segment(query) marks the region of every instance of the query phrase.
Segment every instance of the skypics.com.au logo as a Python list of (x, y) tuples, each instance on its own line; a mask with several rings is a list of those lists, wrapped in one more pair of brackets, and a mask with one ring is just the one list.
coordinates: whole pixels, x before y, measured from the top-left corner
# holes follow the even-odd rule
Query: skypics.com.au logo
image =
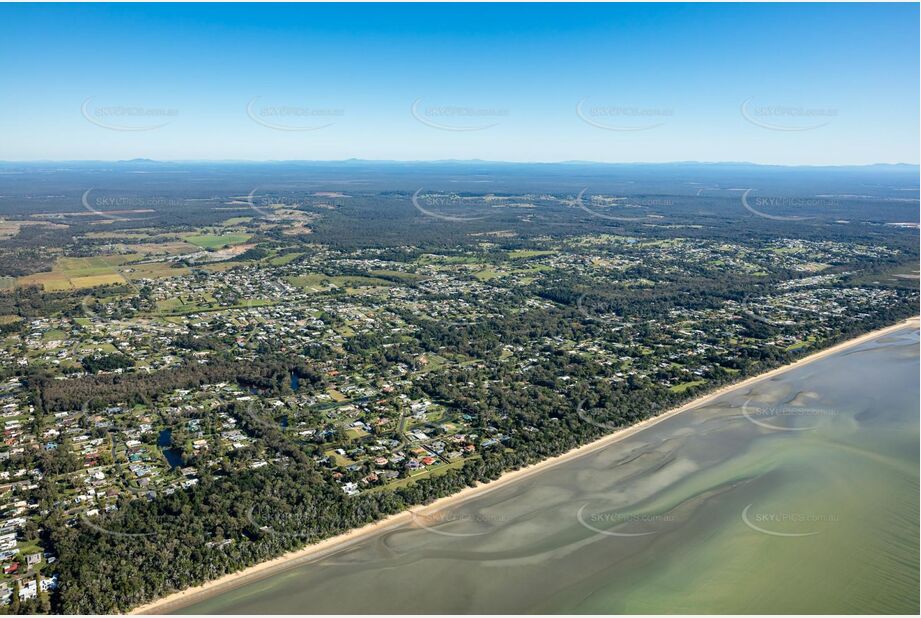
[(420, 123), (431, 128), (451, 132), (469, 132), (480, 131), (492, 128), (500, 124), (500, 120), (509, 117), (511, 113), (508, 109), (496, 107), (483, 107), (464, 105), (423, 105), (423, 99), (419, 98), (414, 101), (410, 108), (410, 113), (413, 118)]
[(591, 126), (608, 131), (630, 133), (650, 130), (658, 128), (666, 124), (667, 120), (674, 116), (674, 110), (670, 108), (588, 104), (588, 99), (584, 98), (576, 104), (576, 114), (582, 121)]
[(159, 129), (168, 125), (180, 114), (176, 108), (147, 107), (138, 105), (97, 105), (93, 102), (96, 97), (87, 97), (81, 105), (81, 115), (89, 122), (98, 127), (113, 131), (124, 132), (143, 132)]
[(258, 96), (252, 98), (246, 105), (246, 115), (254, 122), (266, 128), (284, 132), (305, 132), (316, 131), (330, 127), (335, 124), (335, 120), (345, 116), (345, 110), (341, 108), (329, 108), (301, 105), (270, 105), (256, 104), (262, 97)]
[(796, 105), (759, 105), (753, 104), (754, 97), (750, 97), (740, 104), (740, 113), (746, 121), (762, 129), (780, 132), (801, 132), (819, 129), (826, 126), (839, 115), (839, 109), (828, 107), (807, 107)]

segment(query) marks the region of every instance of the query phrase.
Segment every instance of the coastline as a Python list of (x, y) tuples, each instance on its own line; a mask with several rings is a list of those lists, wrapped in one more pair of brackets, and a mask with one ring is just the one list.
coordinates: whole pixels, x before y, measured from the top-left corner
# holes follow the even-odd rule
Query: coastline
[(835, 354), (847, 349), (900, 330), (919, 327), (919, 317), (915, 316), (888, 327), (876, 330), (816, 352), (791, 363), (724, 387), (656, 416), (602, 437), (582, 446), (523, 468), (505, 473), (497, 480), (465, 489), (427, 505), (413, 508), (378, 521), (242, 570), (185, 590), (173, 593), (131, 610), (130, 614), (153, 614), (169, 612), (240, 586), (339, 551), (383, 531), (413, 523), (416, 514), (428, 515), (530, 476), (557, 465), (609, 446), (683, 412), (699, 408), (727, 394)]

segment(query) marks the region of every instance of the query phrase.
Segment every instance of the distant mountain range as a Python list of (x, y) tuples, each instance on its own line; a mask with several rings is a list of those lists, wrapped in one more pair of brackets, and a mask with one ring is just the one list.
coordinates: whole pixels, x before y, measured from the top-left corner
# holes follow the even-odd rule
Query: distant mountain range
[(61, 165), (94, 167), (102, 165), (137, 166), (216, 165), (254, 165), (275, 166), (279, 165), (336, 166), (356, 165), (361, 166), (390, 165), (401, 166), (472, 166), (521, 167), (583, 166), (617, 168), (627, 168), (632, 167), (690, 169), (697, 168), (799, 169), (813, 170), (836, 169), (848, 170), (852, 169), (907, 170), (919, 170), (919, 165), (907, 163), (878, 163), (862, 165), (787, 165), (729, 161), (725, 162), (682, 161), (668, 162), (606, 162), (575, 160), (555, 162), (530, 162), (494, 161), (479, 159), (403, 160), (379, 160), (357, 159), (333, 160), (268, 160), (264, 161), (231, 159), (223, 160), (157, 160), (146, 158), (110, 161), (102, 160), (46, 160), (24, 161), (0, 161), (0, 166), (27, 166), (57, 164)]

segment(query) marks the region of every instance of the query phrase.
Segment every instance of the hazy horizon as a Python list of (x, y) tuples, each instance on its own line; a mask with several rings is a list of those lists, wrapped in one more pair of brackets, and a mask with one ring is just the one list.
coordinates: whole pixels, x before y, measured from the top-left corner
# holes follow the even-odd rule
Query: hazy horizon
[(358, 163), (381, 164), (462, 164), (467, 163), (509, 165), (588, 165), (611, 166), (667, 166), (672, 165), (733, 166), (808, 168), (855, 168), (878, 167), (921, 167), (918, 163), (902, 162), (874, 162), (858, 164), (800, 164), (760, 163), (748, 161), (709, 161), (687, 160), (661, 161), (624, 161), (570, 160), (536, 161), (502, 160), (472, 158), (468, 159), (369, 159), (357, 158), (335, 159), (194, 159), (156, 159), (144, 157), (137, 157), (129, 159), (28, 159), (19, 160), (0, 159), (0, 164), (78, 163), (90, 164), (95, 163), (115, 164), (124, 163), (179, 164), (209, 163), (214, 164), (292, 164), (296, 163), (311, 164), (335, 164)]

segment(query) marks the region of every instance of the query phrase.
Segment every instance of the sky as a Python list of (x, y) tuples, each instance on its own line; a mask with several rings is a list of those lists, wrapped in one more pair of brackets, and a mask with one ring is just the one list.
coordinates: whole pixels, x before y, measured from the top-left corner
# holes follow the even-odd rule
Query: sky
[(564, 4), (356, 4), (334, 5), (248, 4), (4, 4), (0, 8), (0, 160), (116, 160), (138, 158), (166, 160), (336, 160), (340, 159), (655, 162), (684, 161), (738, 161), (790, 165), (846, 165), (919, 161), (919, 8), (917, 4)]

